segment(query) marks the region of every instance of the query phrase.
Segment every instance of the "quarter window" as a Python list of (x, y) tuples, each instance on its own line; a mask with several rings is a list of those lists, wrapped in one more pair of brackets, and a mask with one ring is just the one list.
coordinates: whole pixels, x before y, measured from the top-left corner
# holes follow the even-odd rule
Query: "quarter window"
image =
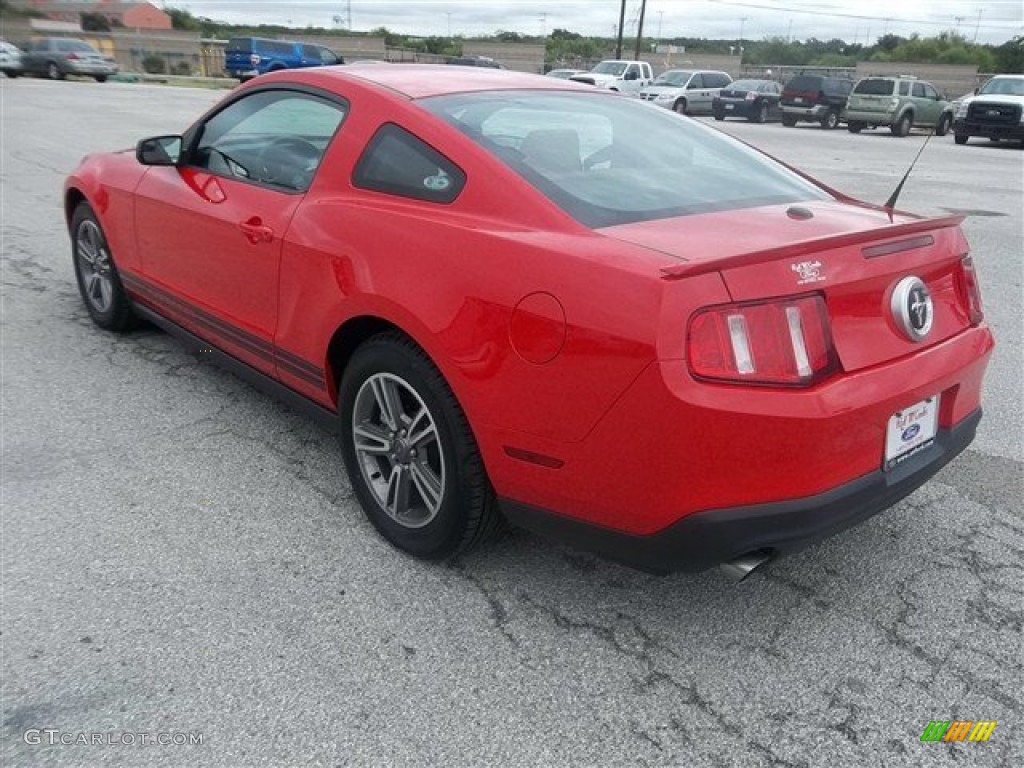
[(360, 157), (353, 174), (353, 185), (364, 189), (437, 203), (452, 203), (465, 186), (465, 173), (444, 156), (415, 136), (397, 125), (388, 123), (378, 130)]
[(328, 144), (345, 116), (345, 109), (339, 104), (304, 93), (274, 90), (258, 92), (240, 99), (215, 115), (202, 128), (198, 142), (192, 154), (192, 164), (216, 174), (267, 185), (286, 191), (305, 191), (310, 185)]

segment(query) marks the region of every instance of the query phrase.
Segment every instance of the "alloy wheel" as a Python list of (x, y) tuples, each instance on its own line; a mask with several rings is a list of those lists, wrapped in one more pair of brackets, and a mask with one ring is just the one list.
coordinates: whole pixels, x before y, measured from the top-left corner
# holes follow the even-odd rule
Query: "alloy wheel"
[(352, 432), (357, 463), (364, 479), (378, 504), (393, 521), (406, 528), (421, 528), (429, 524), (438, 514), (444, 500), (446, 469), (444, 456), (435, 419), (421, 397), (409, 383), (395, 374), (382, 372), (368, 377), (357, 392), (353, 407)]
[(102, 234), (94, 221), (88, 219), (81, 222), (77, 231), (75, 252), (82, 281), (84, 295), (94, 309), (101, 314), (109, 311), (113, 301), (113, 288), (110, 257)]

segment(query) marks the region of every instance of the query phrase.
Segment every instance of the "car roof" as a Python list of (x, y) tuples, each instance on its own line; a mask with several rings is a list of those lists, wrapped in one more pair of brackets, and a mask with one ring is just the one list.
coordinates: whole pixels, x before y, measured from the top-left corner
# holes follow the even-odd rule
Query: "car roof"
[(566, 90), (594, 92), (594, 87), (558, 79), (506, 70), (478, 67), (453, 67), (442, 65), (400, 64), (368, 64), (354, 69), (343, 66), (335, 67), (321, 67), (314, 70), (303, 70), (292, 73), (293, 78), (310, 78), (326, 76), (342, 81), (354, 79), (370, 82), (413, 99), (449, 94), (499, 90)]

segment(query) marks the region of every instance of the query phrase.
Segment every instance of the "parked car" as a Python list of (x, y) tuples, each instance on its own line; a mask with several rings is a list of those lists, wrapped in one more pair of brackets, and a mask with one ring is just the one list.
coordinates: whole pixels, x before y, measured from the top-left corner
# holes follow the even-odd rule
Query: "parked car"
[(586, 70), (566, 68), (551, 69), (545, 74), (549, 77), (553, 77), (561, 79), (569, 79), (575, 75), (584, 74)]
[(944, 136), (949, 130), (953, 121), (952, 107), (931, 84), (911, 76), (870, 76), (857, 82), (848, 101), (845, 116), (848, 130), (855, 134), (867, 128), (888, 127), (893, 135), (899, 137), (907, 136), (912, 127), (934, 128), (936, 136)]
[(483, 56), (459, 56), (448, 60), (447, 64), (452, 65), (480, 67), (498, 69), (505, 69), (499, 62), (492, 58)]
[(46, 37), (33, 40), (28, 46), (21, 59), (24, 73), (42, 75), (54, 80), (63, 79), (68, 75), (83, 75), (92, 77), (98, 82), (104, 82), (112, 75), (118, 73), (118, 67), (112, 58), (105, 56), (88, 43), (80, 39), (59, 37)]
[(730, 117), (742, 117), (753, 122), (764, 123), (771, 119), (779, 119), (781, 115), (780, 107), (781, 87), (776, 81), (756, 79), (735, 81), (721, 90), (720, 94), (712, 102), (714, 118), (720, 121)]
[(718, 96), (722, 88), (733, 82), (731, 76), (724, 72), (700, 70), (668, 70), (657, 77), (651, 85), (641, 90), (640, 97), (645, 100), (652, 101), (659, 106), (671, 109), (681, 114), (706, 114), (712, 112), (714, 98)]
[(0, 69), (6, 77), (14, 78), (18, 77), (23, 72), (22, 51), (16, 46), (0, 39)]
[(971, 442), (979, 421), (983, 374), (993, 347), (960, 217), (925, 218), (850, 200), (712, 128), (609, 93), (535, 75), (503, 72), (480, 78), (456, 67), (368, 65), (350, 73), (342, 68), (271, 73), (238, 88), (181, 134), (143, 139), (134, 153), (91, 154), (67, 177), (64, 198), (74, 269), (86, 311), (100, 328), (123, 332), (144, 317), (337, 427), (352, 488), (372, 524), (392, 544), (418, 557), (442, 560), (490, 538), (502, 518), (653, 570), (700, 569), (726, 561), (742, 572), (869, 517), (911, 493)]
[(783, 89), (780, 101), (783, 125), (791, 128), (799, 122), (817, 122), (824, 129), (834, 129), (840, 124), (847, 101), (854, 84), (853, 80), (848, 78), (801, 74), (790, 79)]
[(606, 60), (600, 62), (587, 72), (571, 76), (571, 80), (592, 85), (601, 88), (632, 95), (636, 95), (653, 80), (653, 72), (651, 66), (648, 62), (631, 60)]
[(997, 75), (989, 80), (977, 91), (977, 95), (964, 98), (956, 108), (953, 126), (955, 144), (966, 144), (971, 136), (985, 137), (992, 141), (1007, 139), (1020, 141), (1024, 149), (1024, 75)]
[(227, 76), (236, 78), (243, 82), (256, 76), (274, 71), (344, 64), (344, 58), (324, 46), (290, 41), (252, 37), (230, 38), (225, 49), (225, 69)]

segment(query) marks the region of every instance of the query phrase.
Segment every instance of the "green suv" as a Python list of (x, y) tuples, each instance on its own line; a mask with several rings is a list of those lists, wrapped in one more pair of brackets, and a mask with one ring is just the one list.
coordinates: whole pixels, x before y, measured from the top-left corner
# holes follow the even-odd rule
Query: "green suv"
[(936, 135), (943, 136), (950, 130), (954, 116), (952, 107), (931, 84), (909, 76), (872, 76), (860, 80), (854, 87), (846, 106), (845, 117), (849, 132), (858, 133), (868, 127), (888, 126), (894, 136), (902, 137), (907, 135), (912, 127), (934, 128)]

